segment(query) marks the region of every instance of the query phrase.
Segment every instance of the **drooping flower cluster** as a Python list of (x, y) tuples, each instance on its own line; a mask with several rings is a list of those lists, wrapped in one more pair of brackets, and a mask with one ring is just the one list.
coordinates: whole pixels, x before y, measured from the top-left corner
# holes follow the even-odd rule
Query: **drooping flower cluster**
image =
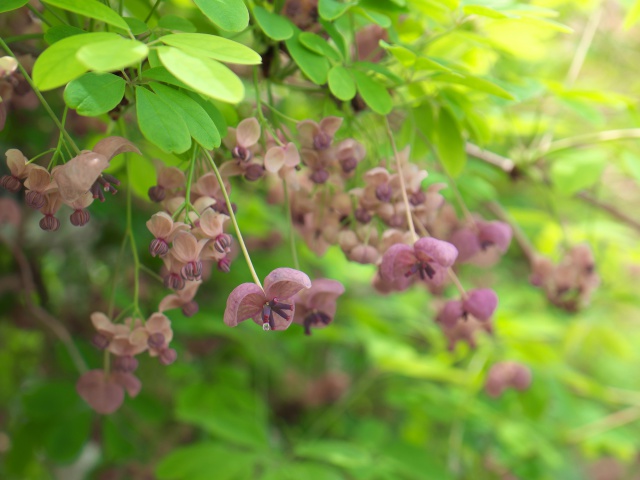
[(16, 193), (25, 187), (25, 203), (32, 208), (40, 211), (44, 215), (39, 224), (42, 229), (48, 231), (56, 231), (60, 226), (60, 221), (55, 215), (64, 203), (73, 209), (70, 219), (73, 226), (83, 226), (91, 219), (87, 208), (96, 199), (104, 200), (104, 190), (114, 194), (119, 183), (114, 177), (103, 172), (109, 165), (110, 160), (119, 153), (130, 152), (140, 153), (134, 145), (122, 137), (108, 137), (98, 142), (92, 150), (85, 150), (62, 165), (54, 167), (51, 172), (45, 168), (30, 162), (19, 150), (11, 149), (6, 152), (7, 164), (11, 174), (0, 177), (0, 185), (7, 190)]
[(499, 397), (506, 389), (511, 388), (522, 391), (527, 389), (531, 385), (532, 376), (529, 368), (521, 364), (511, 361), (507, 361), (494, 364), (489, 371), (485, 383), (485, 390), (488, 395), (492, 397)]
[(600, 279), (595, 270), (595, 261), (590, 247), (586, 244), (579, 244), (570, 249), (560, 263), (556, 265), (549, 259), (540, 255), (535, 257), (532, 262), (532, 273), (530, 277), (530, 283), (543, 289), (549, 301), (555, 305), (568, 311), (575, 311), (588, 304), (591, 296), (600, 283)]

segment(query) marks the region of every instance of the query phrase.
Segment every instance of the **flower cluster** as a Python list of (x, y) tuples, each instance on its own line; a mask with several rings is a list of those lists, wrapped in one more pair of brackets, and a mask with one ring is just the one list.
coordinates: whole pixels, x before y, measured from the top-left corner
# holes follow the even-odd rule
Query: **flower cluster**
[(536, 256), (532, 262), (532, 273), (530, 277), (530, 283), (543, 289), (548, 299), (555, 305), (568, 311), (575, 311), (588, 304), (591, 296), (600, 283), (600, 279), (595, 270), (595, 263), (592, 251), (587, 244), (579, 244), (570, 249), (560, 263), (556, 265), (548, 258), (541, 256)]
[(39, 224), (44, 231), (57, 231), (60, 226), (60, 221), (55, 215), (64, 203), (73, 210), (69, 221), (75, 226), (83, 226), (91, 219), (87, 209), (96, 198), (104, 201), (104, 190), (114, 194), (119, 183), (114, 177), (103, 172), (109, 165), (110, 159), (123, 152), (133, 152), (140, 153), (136, 147), (123, 137), (108, 137), (98, 142), (92, 150), (84, 150), (64, 164), (55, 167), (51, 170), (30, 162), (19, 150), (11, 149), (6, 152), (6, 159), (10, 174), (0, 177), (0, 186), (11, 192), (17, 193), (25, 186), (25, 203), (32, 208), (40, 211), (44, 215)]
[(499, 397), (506, 389), (511, 388), (522, 391), (527, 389), (530, 386), (532, 377), (530, 369), (524, 365), (511, 361), (495, 363), (489, 370), (485, 383), (485, 390), (488, 395), (492, 397)]

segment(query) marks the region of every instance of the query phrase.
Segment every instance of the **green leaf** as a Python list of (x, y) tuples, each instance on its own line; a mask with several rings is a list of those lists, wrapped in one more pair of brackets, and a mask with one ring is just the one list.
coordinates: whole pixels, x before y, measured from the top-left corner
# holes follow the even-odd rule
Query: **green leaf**
[(440, 71), (449, 73), (457, 77), (464, 77), (456, 72), (445, 66), (439, 62), (432, 59), (424, 56), (419, 56), (416, 60), (414, 68), (418, 71)]
[(497, 85), (487, 80), (472, 76), (462, 76), (451, 74), (443, 74), (433, 78), (435, 81), (462, 85), (480, 91), (513, 101), (515, 98), (513, 95)]
[(211, 474), (215, 471), (215, 478), (219, 480), (225, 480), (249, 478), (253, 477), (252, 473), (256, 462), (256, 455), (231, 449), (222, 445), (211, 442), (205, 442), (175, 449), (160, 461), (155, 470), (156, 477), (160, 480), (208, 480), (212, 478)]
[(160, 47), (157, 52), (164, 67), (176, 77), (194, 90), (207, 96), (231, 103), (238, 103), (244, 98), (244, 85), (237, 75), (225, 66), (215, 60), (191, 55), (176, 48), (170, 47)]
[(136, 87), (136, 106), (139, 128), (143, 135), (151, 142), (166, 152), (183, 153), (191, 147), (191, 137), (186, 124), (179, 114), (165, 101), (159, 96), (142, 87)]
[(377, 73), (386, 77), (396, 85), (400, 85), (404, 83), (403, 79), (396, 75), (387, 68), (377, 63), (362, 61), (358, 62), (354, 62), (353, 66), (359, 69), (367, 72), (371, 71)]
[(480, 5), (467, 5), (463, 7), (463, 12), (467, 15), (477, 15), (489, 18), (496, 19), (503, 19), (513, 17), (512, 15), (509, 15), (486, 6)]
[(72, 26), (66, 25), (57, 25), (48, 29), (44, 35), (45, 41), (50, 45), (51, 45), (65, 38), (75, 35), (87, 33), (83, 30)]
[(122, 29), (126, 31), (130, 31), (128, 25), (122, 17), (113, 10), (97, 0), (42, 0), (42, 2), (55, 7), (104, 22)]
[(386, 88), (376, 80), (363, 73), (356, 70), (351, 70), (351, 72), (354, 76), (358, 92), (368, 106), (375, 112), (382, 115), (385, 115), (391, 112), (393, 105), (392, 99)]
[(207, 113), (216, 126), (219, 135), (223, 138), (227, 135), (227, 123), (223, 115), (217, 107), (210, 101), (204, 98), (200, 94), (190, 91), (183, 92), (198, 103)]
[(176, 408), (176, 415), (179, 420), (196, 425), (234, 444), (255, 450), (262, 451), (269, 449), (267, 438), (266, 423), (264, 416), (259, 414), (255, 399), (243, 391), (223, 386), (214, 386), (195, 385), (182, 390), (178, 398)]
[(87, 73), (82, 76), (70, 82), (66, 87), (64, 93), (64, 99), (66, 104), (71, 108), (75, 109), (79, 115), (88, 116), (97, 116), (108, 112), (117, 106), (123, 98), (126, 83), (123, 78), (112, 74)]
[(385, 29), (391, 27), (391, 20), (388, 16), (377, 11), (363, 8), (358, 8), (353, 10), (355, 11), (369, 20)]
[(318, 5), (318, 12), (321, 18), (328, 20), (335, 20), (341, 16), (352, 7), (357, 4), (357, 2), (347, 3), (341, 3), (335, 0), (319, 0)]
[(346, 477), (334, 467), (325, 464), (308, 462), (295, 462), (291, 463), (278, 462), (276, 467), (266, 470), (260, 478), (260, 480), (298, 480), (302, 479), (307, 480), (342, 480)]
[(285, 42), (289, 52), (295, 62), (306, 76), (314, 83), (318, 85), (324, 85), (327, 81), (328, 73), (330, 68), (330, 64), (327, 58), (307, 49), (299, 40), (299, 31)]
[(88, 441), (90, 436), (93, 416), (92, 412), (88, 410), (70, 412), (61, 416), (46, 436), (45, 441), (45, 447), (48, 457), (58, 463), (68, 463), (76, 459), (81, 452), (83, 446)]
[(179, 80), (164, 67), (160, 66), (158, 67), (154, 67), (143, 71), (142, 78), (145, 79), (155, 80), (159, 82), (165, 83), (176, 86), (181, 88), (190, 89), (185, 83)]
[(589, 150), (567, 151), (558, 154), (551, 167), (551, 178), (555, 190), (566, 195), (572, 195), (582, 189), (589, 188), (601, 180), (602, 173), (608, 161), (608, 155), (601, 149), (591, 149)]
[(3, 0), (3, 1), (0, 5), (0, 13), (2, 13), (14, 10), (22, 7), (27, 4), (30, 0)]
[(356, 93), (356, 86), (355, 81), (347, 69), (339, 65), (336, 65), (329, 71), (328, 80), (329, 87), (332, 93), (339, 99), (344, 101), (348, 101), (355, 97)]
[(130, 30), (133, 35), (139, 35), (148, 31), (149, 31), (149, 27), (146, 23), (139, 19), (134, 17), (124, 17), (125, 22), (128, 24)]
[(356, 468), (365, 466), (371, 462), (371, 457), (367, 451), (356, 445), (346, 442), (334, 440), (319, 440), (296, 444), (294, 451), (295, 455), (299, 457), (323, 461), (344, 468)]
[(197, 29), (193, 23), (186, 19), (182, 17), (174, 15), (164, 15), (158, 22), (158, 26), (165, 29), (193, 33), (197, 31)]
[(415, 64), (417, 57), (417, 55), (406, 47), (398, 45), (392, 45), (383, 40), (379, 40), (379, 45), (384, 49), (388, 51), (404, 66), (409, 67)]
[(253, 14), (258, 25), (267, 37), (277, 41), (283, 41), (293, 36), (294, 30), (289, 20), (285, 17), (273, 13), (257, 5), (253, 10)]
[(314, 52), (327, 57), (337, 62), (341, 61), (341, 57), (338, 51), (337, 51), (323, 38), (313, 33), (307, 32), (302, 32), (299, 36), (299, 40), (305, 47)]
[(326, 32), (334, 42), (341, 54), (343, 58), (347, 58), (349, 51), (343, 35), (337, 30), (333, 23), (328, 21), (320, 20), (320, 22)]
[(457, 177), (464, 169), (467, 159), (464, 145), (464, 141), (458, 125), (455, 119), (447, 108), (440, 109), (438, 120), (436, 126), (436, 146), (441, 164), (450, 176)]
[(88, 69), (80, 60), (76, 58), (76, 53), (83, 47), (96, 43), (116, 38), (121, 38), (116, 33), (102, 32), (98, 32), (79, 35), (74, 35), (58, 41), (42, 52), (35, 62), (33, 69), (33, 79), (36, 86), (41, 90), (49, 90), (63, 85), (85, 73)]
[(223, 30), (238, 32), (243, 30), (248, 26), (249, 18), (249, 14), (243, 0), (194, 0), (194, 2), (206, 17)]
[(139, 41), (118, 36), (117, 37), (85, 46), (79, 49), (75, 56), (89, 69), (98, 72), (107, 72), (119, 70), (131, 65), (136, 64), (146, 58), (149, 52), (147, 45)]
[(221, 139), (216, 126), (205, 110), (195, 101), (187, 95), (167, 86), (152, 82), (151, 87), (161, 98), (171, 105), (171, 107), (177, 111), (185, 122), (190, 133), (194, 140), (210, 151), (220, 145)]
[(237, 42), (221, 37), (212, 35), (197, 33), (181, 33), (167, 35), (160, 38), (163, 43), (180, 49), (188, 53), (207, 58), (212, 58), (216, 60), (231, 63), (252, 65), (259, 64), (262, 62), (260, 55), (248, 47)]

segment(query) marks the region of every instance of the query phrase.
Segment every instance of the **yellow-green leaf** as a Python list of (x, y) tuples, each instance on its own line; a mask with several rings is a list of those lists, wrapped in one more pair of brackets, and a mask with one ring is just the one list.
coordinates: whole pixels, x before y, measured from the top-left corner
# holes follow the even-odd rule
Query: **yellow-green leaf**
[(239, 43), (219, 36), (197, 33), (180, 33), (167, 35), (160, 38), (163, 43), (197, 55), (198, 56), (212, 58), (219, 61), (238, 64), (245, 64), (252, 65), (261, 63), (261, 59), (260, 55), (247, 46)]
[(97, 0), (42, 0), (42, 2), (77, 14), (92, 18), (128, 31), (129, 27), (123, 18), (110, 8)]

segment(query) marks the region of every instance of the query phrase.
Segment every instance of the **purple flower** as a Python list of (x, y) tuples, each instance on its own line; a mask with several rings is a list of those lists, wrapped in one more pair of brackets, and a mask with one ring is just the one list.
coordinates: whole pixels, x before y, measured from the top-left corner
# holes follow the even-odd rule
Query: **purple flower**
[(498, 397), (508, 388), (513, 388), (520, 391), (525, 390), (530, 386), (532, 377), (530, 369), (524, 365), (511, 361), (505, 361), (494, 364), (490, 369), (487, 376), (485, 384), (485, 390), (488, 395), (492, 397)]
[(344, 293), (345, 289), (341, 283), (335, 280), (322, 278), (312, 281), (310, 289), (303, 290), (296, 294), (294, 300), (297, 306), (295, 313), (294, 322), (303, 326), (306, 335), (311, 335), (311, 327), (318, 328), (323, 328), (333, 321), (335, 315), (337, 298)]
[(414, 246), (403, 244), (392, 245), (384, 254), (380, 268), (380, 274), (383, 281), (394, 283), (397, 290), (403, 290), (409, 286), (412, 279), (418, 277), (422, 280), (437, 286), (444, 282), (447, 270), (455, 261), (459, 251), (451, 244), (431, 237), (423, 237), (416, 241)]
[(131, 373), (119, 371), (105, 375), (104, 371), (100, 369), (85, 372), (79, 379), (76, 385), (76, 389), (78, 393), (96, 412), (105, 415), (115, 412), (120, 407), (124, 400), (124, 391), (126, 390), (130, 397), (134, 397), (138, 394), (141, 388), (141, 384), (138, 378)]
[(512, 229), (508, 224), (498, 221), (477, 221), (474, 227), (462, 228), (455, 232), (452, 237), (451, 241), (459, 251), (458, 262), (462, 263), (474, 260), (477, 255), (490, 250), (494, 250), (500, 254), (504, 254), (507, 250), (510, 244), (512, 236)]
[(229, 326), (234, 327), (240, 322), (251, 318), (258, 324), (262, 325), (265, 330), (286, 330), (293, 320), (295, 309), (293, 297), (301, 290), (311, 288), (311, 282), (308, 276), (303, 272), (289, 268), (278, 268), (269, 273), (264, 281), (264, 289), (253, 283), (244, 283), (235, 288), (229, 296), (224, 314), (224, 322)]

